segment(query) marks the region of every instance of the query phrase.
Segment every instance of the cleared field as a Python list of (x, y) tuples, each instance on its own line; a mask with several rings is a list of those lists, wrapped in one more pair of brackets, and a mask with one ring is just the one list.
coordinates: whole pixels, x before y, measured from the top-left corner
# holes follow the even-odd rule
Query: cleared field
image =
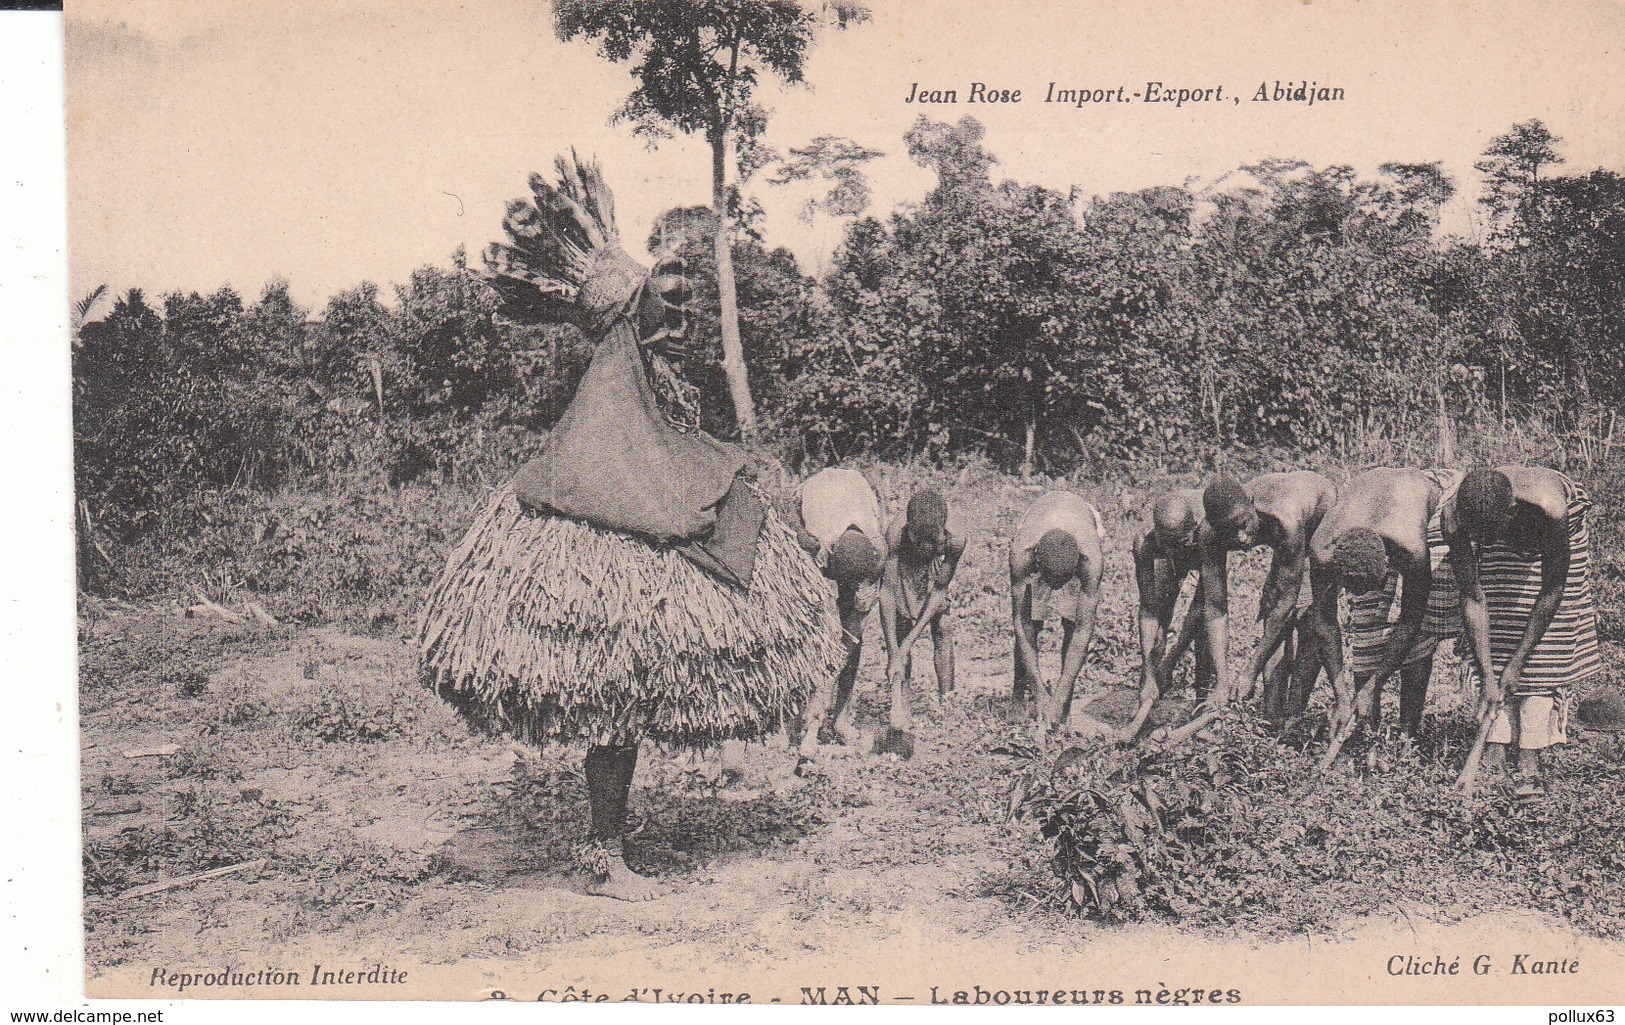
[[(1380, 946), (1392, 932), (1490, 915), (1512, 936), (1615, 937), (1625, 928), (1623, 748), (1612, 731), (1589, 729), (1555, 760), (1546, 810), (1512, 813), (1495, 785), (1485, 788), (1484, 811), (1453, 821), (1441, 784), (1461, 758), (1468, 695), (1455, 658), (1440, 659), (1421, 744), (1381, 739), (1378, 771), (1364, 774), (1361, 742), (1350, 767), (1313, 786), (1293, 775), (1310, 761), (1326, 695), (1301, 732), (1270, 748), (1231, 732), (1213, 751), (1283, 784), (1256, 798), (1258, 868), (1204, 885), (1213, 900), (1130, 927), (1086, 922), (1060, 909), (1050, 847), (1029, 818), (1008, 818), (1012, 789), (1035, 777), (1027, 709), (1011, 705), (1006, 550), (1009, 527), (1040, 487), (977, 469), (932, 477), (967, 514), (972, 536), (955, 595), (961, 687), (944, 707), (930, 703), (929, 659), (916, 659), (919, 746), (914, 759), (833, 759), (810, 765), (770, 746), (747, 749), (742, 779), (717, 779), (712, 766), (651, 749), (640, 765), (632, 806), (639, 825), (632, 859), (669, 880), (674, 892), (646, 908), (584, 896), (567, 856), (587, 817), (577, 750), (530, 751), (472, 734), (414, 680), (414, 655), (401, 637), (293, 627), (257, 630), (182, 615), (174, 602), (106, 606), (86, 620), (81, 647), (87, 956), (92, 979), (168, 964), (302, 963), (321, 951), (429, 965), (487, 963), (501, 980), (545, 957), (552, 978), (590, 979), (604, 951), (646, 951), (650, 965), (735, 964), (746, 979), (794, 963), (863, 966), (866, 952), (920, 942), (974, 965), (975, 951), (1072, 950), (1103, 934), (1145, 953), (1196, 929), (1236, 958), (1267, 957), (1270, 937), (1304, 933)], [(1084, 680), (1102, 691), (1089, 712), (1121, 723), (1131, 710), (1137, 665), (1128, 546), (1144, 491), (1080, 489), (1100, 506), (1111, 534), (1101, 624)], [(1596, 515), (1608, 682), (1587, 708), (1618, 692), (1624, 660), (1617, 631), (1620, 554), (1613, 510), (1601, 502)], [(1234, 565), (1233, 651), (1249, 651), (1264, 560), (1257, 552)], [(1319, 813), (1318, 862), (1270, 864), (1271, 824)], [(871, 622), (860, 694), (860, 726), (877, 722), (876, 682), (883, 676), (878, 625)], [(264, 866), (145, 896), (119, 896), (144, 884), (264, 859)], [(922, 471), (874, 468), (887, 498), (900, 502)], [(1481, 822), (1479, 841), (1463, 844), (1452, 822)], [(319, 596), (269, 595), (266, 603), (308, 601)]]

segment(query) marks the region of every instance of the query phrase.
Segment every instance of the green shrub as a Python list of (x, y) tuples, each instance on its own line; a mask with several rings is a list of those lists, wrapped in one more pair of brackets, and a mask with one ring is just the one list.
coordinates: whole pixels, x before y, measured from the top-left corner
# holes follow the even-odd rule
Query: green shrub
[(1195, 924), (1282, 932), (1331, 927), (1343, 918), (1380, 911), (1395, 893), (1442, 910), (1526, 907), (1561, 915), (1590, 934), (1625, 936), (1625, 769), (1614, 749), (1576, 743), (1548, 754), (1548, 798), (1528, 806), (1511, 800), (1502, 780), (1486, 776), (1478, 797), (1467, 799), (1452, 787), (1474, 724), (1463, 718), (1428, 720), (1417, 743), (1389, 739), (1374, 773), (1358, 771), (1359, 756), (1317, 776), (1305, 727), (1279, 739), (1254, 722), (1227, 720), (1212, 728), (1212, 740), (1161, 753), (1114, 749), (1068, 749), (1052, 764), (1034, 764), (1018, 785), (1012, 807), (1037, 825), (1059, 885), (1047, 891), (1052, 906), (1115, 922), (1168, 916)]
[(167, 818), (85, 843), (83, 855), (86, 896), (111, 896), (133, 886), (248, 861), (265, 855), (294, 833), (294, 819), (287, 811), (237, 799), (233, 788), (217, 789), (205, 785), (172, 795)]

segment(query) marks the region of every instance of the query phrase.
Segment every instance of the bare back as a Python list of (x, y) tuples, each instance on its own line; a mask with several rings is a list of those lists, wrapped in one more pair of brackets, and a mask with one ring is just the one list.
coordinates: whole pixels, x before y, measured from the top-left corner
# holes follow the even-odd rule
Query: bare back
[(1151, 528), (1135, 543), (1142, 555), (1157, 558), (1168, 558), (1181, 565), (1194, 569), (1200, 560), (1203, 529), (1206, 525), (1202, 489), (1184, 489), (1160, 495), (1152, 501), (1150, 509)]
[(844, 468), (826, 468), (801, 483), (796, 509), (805, 530), (816, 540), (818, 548), (816, 558), (821, 568), (827, 563), (829, 550), (847, 529), (857, 529), (870, 539), (879, 551), (885, 552), (886, 539), (879, 499), (873, 487), (860, 472)]
[(1358, 475), (1349, 484), (1314, 532), (1310, 547), (1311, 559), (1318, 564), (1328, 564), (1338, 540), (1349, 531), (1358, 528), (1370, 529), (1385, 540), (1392, 556), (1401, 556), (1406, 563), (1426, 563), (1430, 557), (1427, 538), (1430, 519), (1441, 497), (1438, 484), (1419, 469), (1377, 468)]
[(1327, 477), (1312, 471), (1293, 471), (1263, 475), (1248, 483), (1246, 489), (1260, 518), (1260, 541), (1275, 550), (1285, 546), (1307, 548), (1314, 531), (1337, 501), (1337, 488)]
[(1515, 510), (1508, 528), (1507, 541), (1512, 547), (1532, 552), (1541, 552), (1554, 547), (1564, 547), (1567, 541), (1569, 487), (1567, 479), (1556, 471), (1542, 467), (1503, 466), (1497, 468), (1511, 483)]
[(1032, 553), (1042, 537), (1052, 530), (1060, 530), (1071, 535), (1085, 561), (1098, 566), (1102, 559), (1102, 544), (1105, 534), (1103, 523), (1095, 507), (1076, 493), (1068, 491), (1051, 491), (1040, 496), (1021, 518), (1011, 538), (1009, 559), (1012, 582), (1023, 580), (1034, 573)]

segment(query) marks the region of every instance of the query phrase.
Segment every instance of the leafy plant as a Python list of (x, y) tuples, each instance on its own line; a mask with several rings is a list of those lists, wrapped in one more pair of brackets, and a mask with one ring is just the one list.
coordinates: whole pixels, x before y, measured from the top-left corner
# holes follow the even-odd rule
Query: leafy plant
[(1469, 801), (1450, 785), (1473, 727), (1468, 719), (1427, 720), (1425, 734), (1414, 744), (1390, 738), (1375, 774), (1344, 766), (1318, 777), (1304, 748), (1311, 734), (1303, 727), (1283, 738), (1272, 736), (1259, 724), (1234, 718), (1219, 722), (1208, 741), (1162, 753), (1072, 748), (1052, 763), (1035, 762), (1020, 779), (1011, 800), (1014, 813), (1035, 823), (1059, 885), (1047, 892), (1052, 905), (1114, 922), (1166, 916), (1199, 924), (1279, 932), (1331, 927), (1342, 919), (1382, 909), (1395, 891), (1438, 908), (1546, 907), (1599, 936), (1625, 935), (1625, 893), (1615, 867), (1625, 862), (1624, 797), (1625, 766), (1613, 757), (1597, 772), (1594, 753), (1565, 747), (1549, 757), (1549, 799), (1537, 806), (1518, 805), (1503, 785)]

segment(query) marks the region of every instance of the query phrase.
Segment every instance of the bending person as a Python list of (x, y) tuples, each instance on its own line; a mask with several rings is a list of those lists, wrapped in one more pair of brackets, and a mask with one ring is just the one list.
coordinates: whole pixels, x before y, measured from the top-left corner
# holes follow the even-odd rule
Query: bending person
[[(1220, 480), (1206, 490), (1203, 503), (1220, 545), (1230, 551), (1246, 551), (1261, 544), (1271, 551), (1271, 561), (1261, 594), (1258, 616), (1263, 625), (1261, 637), (1239, 693), (1249, 699), (1261, 689), (1265, 718), (1279, 724), (1303, 714), (1321, 666), (1312, 641), (1306, 641), (1305, 617), (1312, 606), (1308, 551), (1313, 534), (1337, 500), (1337, 488), (1328, 478), (1310, 470), (1263, 475), (1248, 482), (1242, 489), (1245, 501), (1236, 496), (1233, 482)], [(1271, 672), (1269, 664), (1279, 650), (1283, 655)]]
[[(1009, 562), (1014, 648), (1013, 698), (1023, 699), (1030, 691), (1036, 699), (1045, 730), (1054, 730), (1068, 717), (1075, 686), (1094, 633), (1103, 565), (1104, 527), (1095, 506), (1071, 491), (1051, 491), (1039, 497), (1021, 518), (1010, 541)], [(1060, 674), (1053, 687), (1044, 681), (1039, 662), (1039, 638), (1044, 624), (1051, 618), (1060, 618), (1062, 634)]]
[(923, 633), (930, 630), (938, 698), (944, 698), (955, 686), (954, 641), (947, 594), (965, 549), (966, 535), (962, 522), (938, 491), (923, 488), (910, 497), (904, 516), (893, 520), (885, 538), (889, 553), (884, 568), (880, 598), (882, 629), (888, 655), (887, 677), (891, 687), (890, 729), (883, 746), (907, 757), (912, 754), (911, 718), (906, 689), (912, 674), (912, 649)]
[[(1379, 720), (1383, 686), (1397, 672), (1400, 677), (1400, 722), (1405, 734), (1414, 736), (1419, 728), (1438, 642), (1457, 636), (1461, 623), (1460, 598), (1442, 530), (1442, 509), (1460, 479), (1459, 472), (1380, 468), (1355, 477), (1315, 533), (1310, 546), (1314, 637), (1337, 697), (1331, 740), (1322, 765), (1330, 765), (1361, 721), (1373, 732)], [(1343, 590), (1349, 591), (1352, 664), (1345, 673), (1337, 598)], [(1399, 607), (1397, 622), (1391, 612), (1397, 596)]]
[(845, 658), (831, 688), (828, 681), (819, 686), (807, 708), (801, 751), (806, 756), (816, 753), (822, 728), (830, 725), (839, 744), (850, 745), (854, 737), (850, 701), (861, 660), (864, 624), (878, 597), (886, 549), (879, 497), (864, 475), (851, 469), (828, 468), (803, 481), (789, 518), (803, 549), (811, 555), (826, 578), (835, 583), (837, 612)]
[(1540, 751), (1567, 741), (1567, 724), (1574, 687), (1601, 673), (1594, 604), (1589, 583), (1590, 548), (1586, 514), (1592, 504), (1583, 488), (1555, 470), (1510, 466), (1468, 472), (1445, 512), (1446, 535), (1462, 593), (1465, 633), (1484, 686), (1484, 717), (1493, 717), (1487, 737), (1486, 760), (1496, 765), (1517, 748), (1518, 796), (1541, 796)]
[[(1150, 508), (1151, 527), (1135, 542), (1136, 581), (1139, 593), (1142, 661), (1140, 705), (1126, 735), (1138, 738), (1186, 649), (1194, 642), (1197, 660), (1196, 693), (1209, 713), (1227, 704), (1233, 693), (1227, 658), (1229, 598), (1228, 553), (1265, 545), (1273, 551), (1259, 611), (1265, 630), (1247, 673), (1244, 694), (1254, 694), (1273, 656), (1287, 642), (1304, 607), (1306, 555), (1310, 538), (1337, 497), (1334, 485), (1322, 475), (1307, 470), (1261, 476), (1244, 485), (1227, 476), (1216, 479), (1202, 489), (1186, 489), (1158, 497)], [(1278, 722), (1304, 703), (1320, 663), (1313, 658), (1299, 659), (1297, 646), (1291, 646), (1265, 694), (1266, 714)], [(1194, 574), (1197, 582), (1190, 608), (1172, 645), (1167, 642), (1174, 612), (1183, 582)], [(1186, 730), (1203, 726), (1212, 715), (1199, 715)], [(1295, 675), (1296, 681), (1288, 693), (1284, 678)]]

